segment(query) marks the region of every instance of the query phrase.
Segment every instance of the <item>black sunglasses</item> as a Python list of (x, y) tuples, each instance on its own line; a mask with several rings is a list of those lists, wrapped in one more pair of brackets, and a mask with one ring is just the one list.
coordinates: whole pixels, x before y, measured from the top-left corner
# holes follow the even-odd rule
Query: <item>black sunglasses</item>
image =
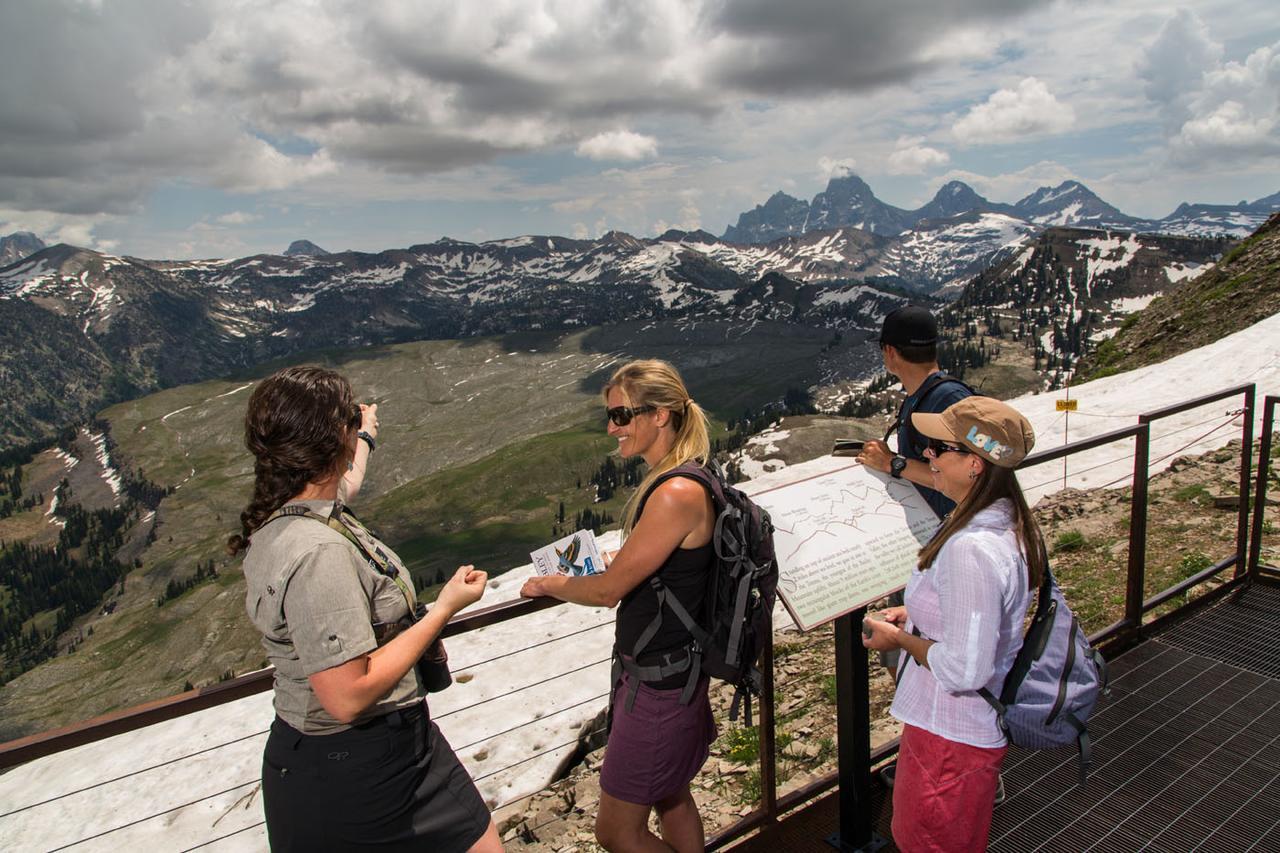
[(963, 454), (969, 454), (972, 452), (963, 447), (951, 445), (939, 439), (930, 438), (928, 442), (928, 449), (932, 451), (935, 457), (937, 457), (948, 452), (953, 452)]
[(606, 414), (607, 420), (620, 427), (627, 426), (633, 419), (637, 415), (655, 410), (656, 406), (646, 405), (645, 406), (633, 407), (620, 406), (606, 409)]

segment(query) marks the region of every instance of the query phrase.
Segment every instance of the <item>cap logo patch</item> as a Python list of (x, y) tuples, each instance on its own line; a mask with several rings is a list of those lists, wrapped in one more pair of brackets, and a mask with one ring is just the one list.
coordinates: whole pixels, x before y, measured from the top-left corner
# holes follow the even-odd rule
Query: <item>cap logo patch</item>
[(987, 453), (994, 459), (1000, 459), (1009, 452), (1010, 448), (987, 435), (978, 431), (977, 425), (971, 427), (965, 438), (971, 444)]

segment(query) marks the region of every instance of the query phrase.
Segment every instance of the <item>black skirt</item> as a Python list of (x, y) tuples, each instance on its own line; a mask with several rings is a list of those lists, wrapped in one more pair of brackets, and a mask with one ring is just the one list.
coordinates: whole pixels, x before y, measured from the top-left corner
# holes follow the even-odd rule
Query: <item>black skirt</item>
[(269, 842), (273, 851), (413, 850), (463, 853), (476, 843), (489, 827), (490, 813), (472, 780), (421, 705), (386, 715), (332, 735), (304, 735), (278, 718), (273, 722), (264, 753), (262, 787)]

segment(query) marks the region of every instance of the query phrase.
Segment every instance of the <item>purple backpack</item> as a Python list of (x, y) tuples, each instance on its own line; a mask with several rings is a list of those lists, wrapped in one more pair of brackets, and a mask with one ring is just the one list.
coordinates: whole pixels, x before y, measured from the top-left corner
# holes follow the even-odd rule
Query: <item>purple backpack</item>
[(1091, 757), (1086, 723), (1107, 683), (1107, 670), (1105, 660), (1090, 644), (1047, 566), (1039, 588), (1037, 608), (1020, 650), (1004, 682), (998, 700), (985, 687), (977, 691), (997, 713), (1002, 728), (1012, 743), (1022, 748), (1035, 749), (1077, 746), (1080, 757), (1080, 782), (1084, 784)]

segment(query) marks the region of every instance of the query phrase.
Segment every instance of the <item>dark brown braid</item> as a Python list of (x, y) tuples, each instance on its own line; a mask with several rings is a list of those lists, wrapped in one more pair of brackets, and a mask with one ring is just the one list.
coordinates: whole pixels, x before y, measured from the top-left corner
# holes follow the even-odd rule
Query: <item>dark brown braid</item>
[(240, 518), (243, 530), (226, 541), (228, 550), (233, 556), (248, 547), (250, 535), (274, 512), (303, 490), (308, 484), (322, 481), (340, 470), (346, 460), (350, 433), (359, 426), (360, 412), (348, 382), (336, 372), (313, 366), (284, 368), (262, 382), (251, 394), (245, 419), (245, 444), (255, 458), (253, 496)]

